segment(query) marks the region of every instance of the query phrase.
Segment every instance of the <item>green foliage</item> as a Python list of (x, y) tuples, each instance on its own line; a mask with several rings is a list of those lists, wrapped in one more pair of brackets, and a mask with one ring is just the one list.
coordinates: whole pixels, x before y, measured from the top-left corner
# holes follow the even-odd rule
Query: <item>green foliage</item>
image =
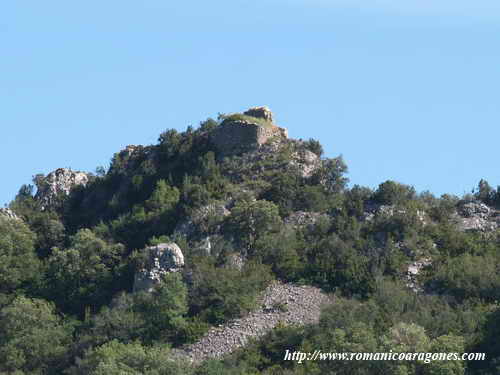
[(72, 332), (71, 326), (65, 324), (55, 312), (53, 304), (43, 300), (18, 297), (9, 305), (0, 310), (0, 372), (12, 372), (16, 370), (20, 370), (27, 374), (57, 374), (60, 369), (64, 367), (68, 359), (67, 352), (71, 342)]
[(169, 349), (164, 347), (155, 347), (151, 348), (142, 346), (139, 342), (135, 342), (126, 344), (114, 340), (99, 347), (88, 350), (83, 359), (77, 361), (77, 364), (68, 371), (68, 375), (121, 375), (125, 374), (130, 375), (176, 375), (191, 374), (188, 364), (173, 360), (172, 361)]
[(415, 198), (416, 194), (415, 189), (412, 187), (407, 185), (401, 184), (397, 182), (389, 180), (379, 185), (373, 196), (373, 199), (378, 202), (382, 204), (389, 205), (394, 205), (401, 204), (407, 201)]
[(311, 183), (324, 185), (327, 191), (331, 193), (338, 193), (344, 190), (349, 180), (344, 175), (347, 173), (348, 169), (342, 157), (341, 156), (336, 158), (326, 160), (322, 163), (321, 167), (316, 170), (311, 178)]
[(481, 256), (466, 254), (450, 259), (438, 267), (437, 271), (431, 279), (437, 284), (436, 287), (451, 294), (460, 299), (471, 298), (478, 298), (491, 301), (495, 301), (500, 299), (500, 261), (498, 256), (489, 255)]
[(82, 315), (86, 307), (97, 309), (110, 300), (112, 295), (120, 288), (121, 256), (124, 250), (121, 244), (109, 244), (99, 238), (91, 231), (87, 229), (83, 229), (71, 238), (71, 245), (69, 249), (60, 249), (54, 248), (52, 255), (47, 259), (44, 284), (42, 294), (54, 301), (63, 311)]
[(124, 343), (131, 343), (136, 340), (140, 340), (145, 343), (151, 344), (159, 341), (177, 345), (183, 343), (189, 339), (188, 334), (196, 335), (196, 324), (193, 320), (190, 326), (185, 318), (188, 309), (187, 300), (187, 290), (179, 274), (167, 274), (164, 279), (151, 293), (143, 292), (132, 294), (122, 293), (113, 300), (110, 307), (104, 306), (100, 312), (86, 322), (79, 339), (79, 348), (87, 348), (93, 346), (98, 346), (113, 340), (117, 340)]
[(0, 217), (0, 293), (12, 293), (19, 289), (26, 287), (28, 283), (36, 278), (39, 272), (40, 264), (36, 256), (34, 248), (35, 240), (35, 236), (25, 224), (18, 220), (12, 220)]
[(269, 284), (271, 277), (270, 272), (265, 266), (251, 262), (247, 263), (241, 271), (235, 268), (216, 268), (209, 258), (197, 258), (192, 266), (191, 287), (189, 295), (190, 314), (199, 316), (204, 320), (213, 324), (217, 324), (232, 318), (239, 317), (243, 314), (255, 308), (258, 295)]
[(319, 157), (321, 157), (323, 155), (324, 151), (322, 146), (320, 142), (319, 141), (312, 138), (308, 139), (310, 140), (304, 141), (304, 147), (315, 154)]
[(254, 124), (268, 128), (275, 126), (269, 121), (264, 119), (237, 113), (237, 114), (226, 115), (228, 116), (222, 115), (221, 118), (222, 122), (220, 123), (222, 124), (230, 122), (241, 121)]
[(276, 232), (279, 230), (282, 223), (277, 206), (271, 202), (263, 200), (243, 200), (236, 203), (231, 212), (231, 214), (227, 219), (227, 227), (226, 232), (238, 234), (237, 241), (247, 253), (251, 253), (257, 242), (263, 236), (268, 233)]
[(346, 293), (364, 295), (371, 292), (374, 280), (368, 269), (369, 265), (369, 259), (356, 250), (354, 244), (344, 241), (335, 234), (331, 234), (330, 236), (315, 243), (310, 244), (307, 256), (309, 260), (306, 273), (311, 278), (314, 283), (319, 285), (328, 291), (332, 291), (339, 287)]
[(145, 205), (148, 210), (155, 212), (163, 212), (171, 209), (178, 203), (180, 195), (178, 189), (174, 187), (173, 188), (168, 185), (165, 180), (161, 179), (156, 183), (156, 187), (154, 191), (149, 199), (145, 201)]
[[(461, 375), (465, 374), (465, 364), (461, 361), (432, 361), (426, 366), (422, 366), (423, 372), (424, 375)], [(430, 349), (430, 353), (464, 353), (465, 351), (464, 339), (462, 337), (451, 335), (444, 335), (437, 338), (431, 342)]]

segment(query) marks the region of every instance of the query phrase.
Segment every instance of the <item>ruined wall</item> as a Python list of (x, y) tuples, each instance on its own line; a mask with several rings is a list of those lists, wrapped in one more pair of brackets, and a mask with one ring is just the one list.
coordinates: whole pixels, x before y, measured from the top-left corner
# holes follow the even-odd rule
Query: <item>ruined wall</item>
[(242, 121), (230, 121), (232, 122), (223, 123), (215, 130), (212, 137), (212, 141), (220, 152), (224, 154), (235, 154), (245, 152), (265, 143), (271, 138), (277, 136), (287, 138), (287, 130), (276, 126), (271, 126), (267, 127)]

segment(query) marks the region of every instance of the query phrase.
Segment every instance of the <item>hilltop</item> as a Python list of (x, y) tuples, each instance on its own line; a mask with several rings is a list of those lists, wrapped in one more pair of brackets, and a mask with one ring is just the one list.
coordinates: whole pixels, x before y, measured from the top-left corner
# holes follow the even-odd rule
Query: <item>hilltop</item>
[[(9, 207), (0, 211), (0, 373), (51, 374), (92, 374), (113, 373), (180, 374), (303, 374), (305, 367), (280, 360), (286, 349), (350, 352), (419, 351), (484, 351), (492, 358), (500, 358), (500, 347), (497, 343), (500, 289), (500, 191), (482, 179), (476, 191), (462, 197), (417, 193), (412, 186), (385, 180), (374, 190), (356, 185), (348, 188), (347, 167), (341, 156), (326, 159), (320, 141), (292, 138), (267, 107), (254, 107), (242, 113), (224, 114), (183, 131), (165, 130), (153, 146), (130, 145), (114, 154), (109, 166), (92, 173), (61, 168), (46, 175), (36, 175), (32, 185), (23, 185)], [(494, 363), (352, 363), (340, 361), (333, 363), (308, 363), (307, 373), (367, 374), (375, 366), (378, 373), (436, 374), (493, 374)]]

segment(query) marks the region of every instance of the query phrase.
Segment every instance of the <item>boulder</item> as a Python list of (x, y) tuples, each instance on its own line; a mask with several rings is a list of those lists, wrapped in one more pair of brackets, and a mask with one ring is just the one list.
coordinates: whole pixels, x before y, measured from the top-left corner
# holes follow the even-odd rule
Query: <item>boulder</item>
[(177, 272), (181, 270), (184, 265), (184, 257), (182, 252), (178, 245), (174, 243), (162, 243), (160, 244), (148, 247), (144, 250), (147, 256), (145, 267), (138, 271), (135, 276), (133, 290), (134, 292), (147, 291), (149, 292), (153, 290), (154, 286), (160, 283), (164, 275), (171, 272)]
[(72, 170), (67, 168), (59, 168), (46, 176), (40, 175), (36, 176), (34, 180), (37, 187), (37, 192), (34, 198), (40, 202), (41, 202), (42, 209), (53, 207), (57, 202), (60, 195), (65, 195), (66, 197), (75, 186), (85, 186), (88, 182), (89, 178), (86, 173)]

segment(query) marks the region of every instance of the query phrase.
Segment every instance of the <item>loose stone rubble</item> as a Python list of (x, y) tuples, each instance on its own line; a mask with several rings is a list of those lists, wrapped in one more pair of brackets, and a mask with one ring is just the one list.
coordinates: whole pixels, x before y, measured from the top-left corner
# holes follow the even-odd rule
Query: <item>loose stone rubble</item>
[(319, 289), (311, 286), (300, 286), (275, 282), (268, 287), (261, 300), (261, 307), (247, 316), (230, 322), (220, 327), (211, 329), (201, 340), (183, 349), (174, 350), (175, 355), (187, 358), (195, 363), (211, 358), (219, 358), (243, 346), (252, 338), (262, 337), (280, 323), (290, 325), (303, 325), (317, 323), (320, 315), (321, 307), (326, 304), (332, 303), (332, 297), (325, 294)]

